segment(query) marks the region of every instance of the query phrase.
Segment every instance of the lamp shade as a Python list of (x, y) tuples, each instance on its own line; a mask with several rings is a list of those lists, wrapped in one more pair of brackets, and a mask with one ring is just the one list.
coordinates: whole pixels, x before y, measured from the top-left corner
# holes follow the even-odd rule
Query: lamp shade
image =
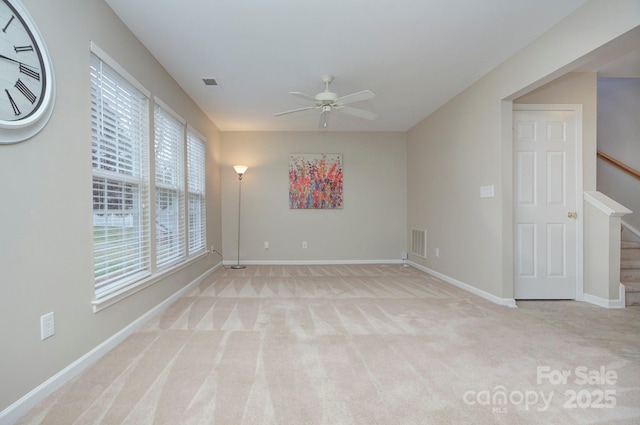
[(234, 165), (233, 167), (237, 174), (241, 176), (245, 173), (248, 168), (247, 166), (243, 165)]

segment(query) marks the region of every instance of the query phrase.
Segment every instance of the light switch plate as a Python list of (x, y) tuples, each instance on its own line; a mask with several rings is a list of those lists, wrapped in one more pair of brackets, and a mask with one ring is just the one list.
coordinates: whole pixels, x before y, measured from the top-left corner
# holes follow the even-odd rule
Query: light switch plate
[(481, 186), (480, 191), (480, 196), (481, 198), (494, 197), (494, 185), (488, 185), (486, 186)]

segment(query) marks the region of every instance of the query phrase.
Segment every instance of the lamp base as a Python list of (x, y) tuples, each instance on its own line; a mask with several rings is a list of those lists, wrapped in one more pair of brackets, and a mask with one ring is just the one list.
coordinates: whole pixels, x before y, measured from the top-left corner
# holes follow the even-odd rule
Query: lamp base
[(233, 265), (229, 268), (234, 269), (243, 269), (247, 267), (244, 265), (236, 264), (238, 265)]

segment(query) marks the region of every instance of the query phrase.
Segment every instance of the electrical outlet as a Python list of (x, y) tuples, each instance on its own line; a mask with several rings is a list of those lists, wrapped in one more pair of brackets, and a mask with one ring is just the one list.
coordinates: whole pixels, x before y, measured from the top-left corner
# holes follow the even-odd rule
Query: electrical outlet
[(438, 258), (440, 257), (440, 250), (439, 248), (435, 248), (435, 257)]
[(269, 243), (268, 241), (264, 241), (264, 249), (267, 250), (269, 249)]
[(41, 317), (41, 340), (44, 340), (54, 335), (55, 333), (54, 312), (51, 312), (42, 316)]
[(307, 246), (307, 241), (303, 241), (302, 243), (302, 247), (303, 249), (307, 249), (308, 245)]

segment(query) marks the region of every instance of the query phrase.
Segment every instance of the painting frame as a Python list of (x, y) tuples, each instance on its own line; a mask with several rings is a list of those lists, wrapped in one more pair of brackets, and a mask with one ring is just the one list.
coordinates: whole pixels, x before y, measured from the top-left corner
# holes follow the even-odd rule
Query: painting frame
[(343, 209), (343, 159), (341, 153), (290, 153), (289, 158), (289, 209), (311, 209), (330, 210)]

